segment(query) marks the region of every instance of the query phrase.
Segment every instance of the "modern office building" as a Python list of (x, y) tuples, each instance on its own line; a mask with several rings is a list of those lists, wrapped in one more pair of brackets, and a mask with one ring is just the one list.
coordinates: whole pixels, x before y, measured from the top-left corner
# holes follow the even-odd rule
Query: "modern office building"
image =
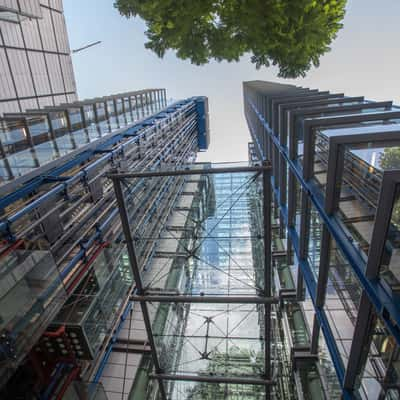
[(0, 114), (14, 112), (20, 112), (77, 100), (76, 87), (68, 39), (61, 0), (0, 0)]
[[(48, 107), (19, 114), (4, 114), (0, 143), (4, 151), (0, 200), (1, 220), (0, 349), (1, 365), (0, 372), (1, 398), (32, 398), (39, 395), (45, 398), (74, 398), (85, 389), (74, 382), (94, 379), (132, 304), (128, 299), (133, 289), (132, 272), (127, 257), (113, 187), (107, 173), (114, 170), (135, 170), (176, 167), (193, 161), (198, 150), (205, 149), (208, 144), (207, 99), (200, 96), (167, 105), (165, 89), (149, 89), (111, 96)], [(162, 227), (161, 221), (166, 218), (183, 186), (159, 185), (152, 187), (143, 182), (129, 193), (141, 206), (136, 216), (141, 222), (138, 227), (143, 234), (156, 237)], [(141, 247), (143, 260), (152, 257), (155, 242)], [(92, 394), (100, 389), (95, 385), (88, 388)]]
[[(81, 101), (65, 98), (60, 104), (29, 108), (23, 112), (5, 112), (1, 119), (0, 144), (0, 398), (197, 400), (248, 399), (399, 399), (398, 368), (399, 314), (397, 253), (399, 216), (397, 186), (400, 181), (400, 109), (387, 102), (374, 102), (356, 97), (266, 82), (244, 82), (245, 114), (252, 140), (249, 146), (249, 162), (228, 164), (195, 163), (197, 151), (206, 150), (209, 144), (208, 101), (200, 96), (167, 104), (165, 89), (148, 89)], [(3, 17), (24, 23), (23, 1), (5, 6)], [(29, 13), (56, 6), (42, 3)]]
[[(389, 102), (372, 102), (360, 97), (347, 97), (340, 93), (323, 92), (286, 85), (255, 81), (244, 83), (245, 114), (253, 142), (249, 147), (252, 162), (267, 160), (272, 166), (273, 216), (279, 236), (285, 245), (285, 263), (291, 267), (291, 277), (285, 274), (285, 291), (288, 280), (295, 293), (294, 302), (287, 302), (282, 308), (299, 310), (298, 316), (287, 314), (292, 323), (301, 322), (294, 332), (295, 338), (301, 331), (301, 343), (292, 346), (292, 359), (296, 368), (297, 358), (318, 372), (325, 398), (399, 399), (399, 309), (398, 292), (399, 284), (398, 233), (398, 185), (400, 181), (400, 109)], [(316, 381), (308, 383), (315, 389)]]

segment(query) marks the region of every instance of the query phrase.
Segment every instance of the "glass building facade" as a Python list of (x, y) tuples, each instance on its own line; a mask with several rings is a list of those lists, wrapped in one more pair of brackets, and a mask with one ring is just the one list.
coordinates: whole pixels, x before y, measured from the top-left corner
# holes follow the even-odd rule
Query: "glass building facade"
[[(49, 398), (78, 398), (107, 399), (107, 394), (97, 376), (111, 347), (117, 348), (116, 332), (120, 330), (132, 305), (130, 298), (135, 285), (122, 231), (112, 181), (108, 176), (109, 172), (175, 167), (193, 162), (197, 152), (208, 147), (207, 98), (196, 97), (167, 104), (165, 89), (148, 89), (48, 107), (39, 110), (5, 115), (1, 120), (0, 144), (4, 151), (0, 203), (1, 214), (0, 274), (0, 398), (25, 396)], [(129, 197), (140, 205), (133, 215), (138, 218), (137, 235), (157, 236), (178, 195), (167, 185), (152, 185), (142, 182), (129, 190)], [(153, 257), (155, 242), (142, 243), (139, 249), (142, 262)]]
[(0, 114), (24, 111), (28, 109), (36, 109), (77, 100), (76, 86), (63, 10), (62, 0), (0, 0)]
[[(280, 237), (284, 243), (284, 258), (296, 271), (291, 278), (295, 294), (293, 299), (304, 315), (308, 334), (303, 352), (308, 359), (314, 358), (323, 378), (324, 398), (399, 399), (398, 359), (399, 329), (399, 310), (397, 278), (399, 266), (396, 259), (398, 185), (400, 177), (399, 162), (400, 127), (399, 123), (400, 109), (389, 102), (372, 102), (360, 97), (347, 97), (339, 93), (324, 92), (268, 82), (254, 81), (244, 83), (245, 115), (251, 135), (250, 156), (253, 162), (265, 160), (271, 165), (274, 216)], [(293, 303), (289, 302), (283, 307), (292, 308)]]

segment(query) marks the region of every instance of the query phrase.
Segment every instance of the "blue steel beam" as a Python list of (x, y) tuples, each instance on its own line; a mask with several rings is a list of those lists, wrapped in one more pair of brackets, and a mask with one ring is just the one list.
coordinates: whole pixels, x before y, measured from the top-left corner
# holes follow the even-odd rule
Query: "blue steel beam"
[[(118, 148), (113, 150), (112, 154), (106, 154), (84, 169), (85, 173), (89, 171), (102, 162), (108, 160), (112, 155), (122, 151), (124, 147), (128, 144), (136, 143), (146, 132), (138, 132), (138, 128), (143, 129), (145, 122), (151, 121), (148, 126), (153, 126), (155, 121), (154, 116), (152, 116), (131, 127), (127, 128), (124, 132), (116, 134), (92, 150), (86, 151), (69, 161), (46, 174), (49, 177), (56, 178), (70, 169), (88, 160), (95, 155), (97, 151), (101, 150), (114, 145), (127, 137), (135, 135), (131, 141), (121, 144)], [(10, 232), (10, 225), (42, 203), (46, 199), (63, 191), (66, 187), (75, 182), (77, 178), (74, 177), (55, 187), (48, 193), (20, 210), (15, 214), (7, 219), (0, 222), (0, 232)], [(46, 183), (45, 177), (41, 176), (29, 182), (21, 188), (0, 199), (0, 210), (3, 209), (16, 201), (27, 196), (39, 188), (42, 184)], [(156, 116), (166, 112), (173, 113), (182, 106), (194, 101), (197, 98), (192, 98), (187, 100), (176, 103), (172, 106), (170, 106), (156, 114)]]

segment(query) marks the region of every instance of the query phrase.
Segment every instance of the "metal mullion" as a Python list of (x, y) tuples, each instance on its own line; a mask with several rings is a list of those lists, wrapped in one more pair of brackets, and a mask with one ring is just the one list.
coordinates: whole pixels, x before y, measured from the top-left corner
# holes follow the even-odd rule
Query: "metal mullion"
[[(308, 250), (309, 237), (311, 217), (311, 202), (307, 193), (302, 187), (301, 192), (301, 215), (299, 239), (300, 240), (299, 247), (299, 257), (301, 261), (307, 258)], [(314, 146), (310, 136), (313, 135), (312, 129), (311, 132), (305, 131), (303, 139), (304, 140), (303, 153), (303, 178), (306, 182), (311, 179), (313, 168), (313, 162)], [(303, 299), (303, 282), (301, 268), (298, 269), (297, 292), (297, 299)], [(293, 130), (294, 134), (296, 130), (294, 126)]]
[[(125, 115), (125, 110), (124, 99), (119, 97), (117, 97), (113, 99), (113, 102), (115, 111), (115, 115), (117, 120), (118, 128), (122, 127), (121, 126), (120, 122), (120, 118), (124, 118), (123, 119), (126, 126), (127, 122)], [(118, 108), (118, 100), (121, 100), (122, 107), (122, 111), (120, 115), (118, 109)]]
[(151, 93), (152, 102), (151, 103), (152, 112), (154, 113), (156, 109), (156, 91), (154, 90), (152, 90)]
[(140, 93), (139, 95), (141, 107), (141, 112), (143, 118), (145, 115), (144, 102), (143, 97), (143, 93)]
[[(316, 297), (315, 306), (322, 309), (325, 304), (327, 285), (329, 275), (330, 259), (330, 251), (331, 235), (325, 224), (323, 226), (321, 241), (320, 260), (319, 262), (318, 279), (316, 291)], [(311, 353), (318, 354), (318, 347), (320, 327), (316, 317), (314, 317), (314, 322), (311, 341)]]
[(129, 105), (129, 112), (132, 119), (132, 123), (134, 120), (133, 109), (131, 97), (129, 94), (127, 97)]
[[(144, 291), (139, 268), (137, 261), (135, 249), (128, 218), (128, 214), (125, 202), (120, 179), (113, 179), (113, 183), (120, 215), (122, 226), (126, 241), (126, 245), (131, 266), (134, 277), (136, 289), (139, 295), (144, 295)], [(157, 374), (161, 374), (163, 372), (159, 363), (156, 347), (152, 330), (150, 318), (146, 302), (144, 301), (140, 301), (141, 311), (142, 309), (143, 318), (151, 350), (152, 357), (155, 368)], [(167, 400), (167, 398), (162, 378), (157, 378), (162, 400)]]
[(110, 122), (110, 114), (108, 109), (108, 105), (106, 100), (102, 101), (103, 106), (104, 104), (105, 117), (109, 124)]
[[(308, 252), (308, 245), (310, 225), (311, 209), (311, 203), (307, 193), (302, 187), (301, 189), (301, 216), (299, 238), (299, 261), (306, 260)], [(304, 296), (303, 289), (303, 281), (302, 272), (300, 268), (298, 268), (297, 291), (297, 297), (300, 301)]]
[(149, 93), (147, 90), (144, 94), (146, 101), (146, 108), (149, 115), (151, 114), (151, 106), (150, 102), (151, 98), (150, 99)]
[(337, 210), (339, 204), (341, 191), (344, 168), (344, 153), (345, 151), (344, 146), (339, 145), (335, 142), (333, 140), (329, 140), (329, 149), (327, 171), (326, 185), (324, 206), (327, 213), (331, 214)]
[(50, 117), (50, 113), (47, 113), (46, 115), (48, 123), (50, 136), (52, 141), (54, 145), (55, 150), (58, 154), (59, 157), (60, 155), (57, 143), (51, 118)]
[(360, 301), (355, 328), (354, 331), (347, 365), (344, 378), (343, 387), (348, 390), (356, 390), (357, 377), (368, 358), (368, 352), (372, 338), (372, 332), (376, 314), (375, 314), (373, 306), (364, 290), (363, 290)]
[(157, 100), (159, 109), (163, 108), (162, 107), (161, 91), (159, 90), (157, 90)]
[[(338, 203), (340, 195), (340, 186), (337, 190), (338, 185), (337, 182), (341, 182), (343, 170), (343, 157), (344, 151), (342, 147), (340, 153), (337, 146), (329, 145), (328, 166), (328, 174), (326, 188), (326, 194), (324, 204), (325, 211), (329, 215), (333, 213), (335, 209), (334, 204)], [(330, 259), (331, 235), (325, 223), (322, 230), (319, 265), (316, 295), (316, 307), (322, 308), (325, 304), (327, 285), (329, 275)], [(311, 351), (314, 355), (318, 353), (318, 345), (320, 328), (319, 323), (316, 323), (316, 319), (314, 319), (314, 323), (311, 342)], [(342, 154), (341, 158), (338, 154)]]
[(135, 106), (137, 118), (138, 121), (140, 118), (140, 114), (138, 104), (139, 104), (138, 101), (138, 95), (136, 95), (134, 96), (135, 100)]
[[(264, 296), (267, 298), (271, 296), (272, 285), (271, 254), (272, 254), (271, 249), (272, 236), (271, 227), (271, 186), (270, 171), (264, 170), (262, 175), (263, 193), (263, 214), (264, 244)], [(264, 349), (265, 375), (266, 379), (271, 379), (271, 304), (264, 304)], [(270, 392), (266, 391), (265, 395), (267, 400), (270, 399)], [(266, 162), (264, 162), (262, 166), (267, 167)]]
[(97, 104), (95, 101), (92, 105), (93, 110), (94, 114), (95, 123), (98, 125), (100, 123), (99, 118), (99, 117), (97, 109)]

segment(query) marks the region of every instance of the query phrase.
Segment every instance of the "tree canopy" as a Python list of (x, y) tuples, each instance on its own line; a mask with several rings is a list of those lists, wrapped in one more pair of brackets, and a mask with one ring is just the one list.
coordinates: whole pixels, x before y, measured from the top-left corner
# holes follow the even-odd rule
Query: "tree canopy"
[(251, 54), (251, 60), (257, 67), (275, 65), (279, 67), (279, 77), (292, 78), (305, 75), (312, 66), (318, 66), (321, 55), (330, 50), (329, 46), (341, 28), (345, 10), (346, 0), (116, 0), (114, 5), (124, 17), (141, 17), (147, 25), (146, 35), (149, 39), (145, 47), (152, 50), (161, 58), (168, 49), (175, 50), (178, 57), (182, 59), (188, 59), (194, 64), (199, 65), (204, 64), (213, 59), (217, 60), (238, 61), (241, 56), (247, 53)]

